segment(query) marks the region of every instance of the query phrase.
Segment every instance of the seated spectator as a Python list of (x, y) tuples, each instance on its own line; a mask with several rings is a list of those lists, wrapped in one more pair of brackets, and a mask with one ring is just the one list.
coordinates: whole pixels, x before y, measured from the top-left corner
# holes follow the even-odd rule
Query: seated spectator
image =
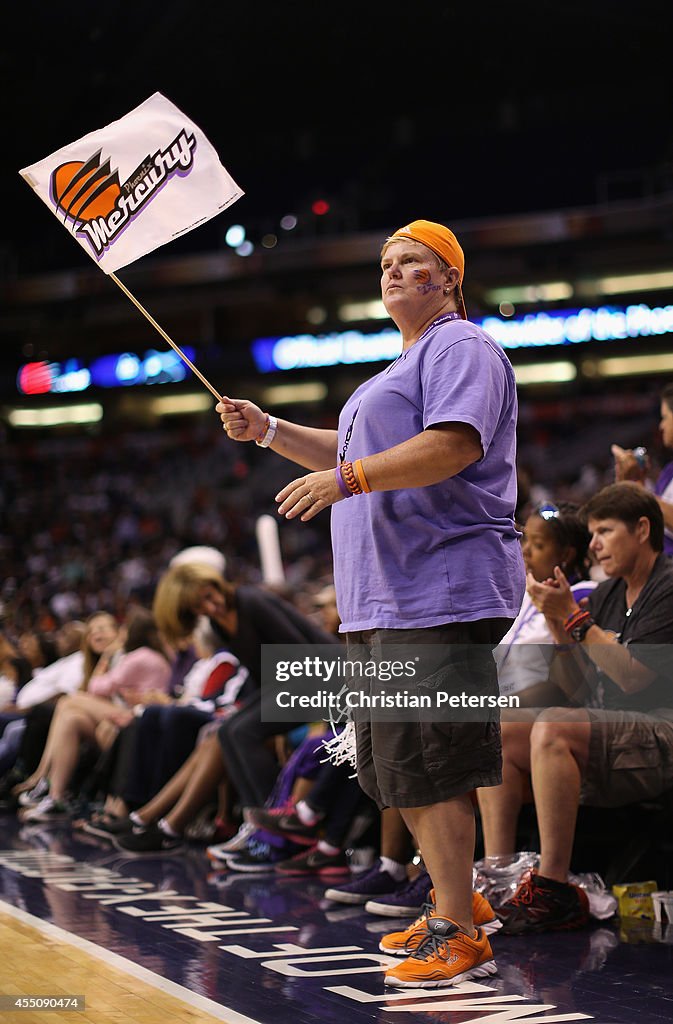
[[(170, 677), (167, 692), (152, 694), (150, 704), (146, 695), (143, 702), (148, 705), (142, 715), (120, 731), (111, 748), (105, 752), (90, 777), (86, 788), (92, 797), (102, 791), (106, 796), (103, 812), (74, 823), (88, 831), (106, 829), (120, 818), (126, 819), (129, 807), (141, 806), (161, 788), (182, 764), (194, 747), (199, 728), (211, 717), (204, 711), (183, 710), (174, 714), (173, 706), (193, 703), (184, 697), (184, 689), (187, 678), (196, 679), (190, 674), (198, 660), (203, 670), (205, 654), (196, 652), (189, 636), (176, 643), (173, 649)], [(226, 565), (225, 556), (213, 546), (198, 545), (181, 549), (170, 558), (169, 568), (191, 562), (204, 563), (223, 575)], [(211, 629), (209, 656), (214, 655), (218, 649), (217, 639)], [(219, 672), (227, 671), (223, 665)]]
[(486, 856), (514, 859), (517, 819), (522, 803), (534, 796), (541, 845), (539, 869), (526, 875), (514, 896), (500, 908), (505, 932), (513, 934), (582, 927), (589, 918), (586, 893), (568, 882), (578, 805), (613, 807), (655, 797), (673, 786), (673, 723), (670, 646), (673, 641), (673, 566), (663, 553), (664, 519), (656, 498), (638, 484), (625, 482), (606, 487), (589, 500), (582, 510), (592, 537), (590, 548), (608, 578), (590, 594), (586, 608), (579, 606), (560, 567), (555, 567), (553, 580), (539, 582), (529, 571), (527, 589), (532, 602), (544, 616), (558, 650), (550, 674), (577, 707), (549, 708), (538, 713), (530, 708), (530, 721), (503, 722), (503, 784), (478, 791)]
[(56, 640), (53, 636), (40, 630), (28, 630), (20, 635), (18, 641), (18, 651), (30, 664), (33, 674), (39, 670), (55, 662), (60, 657)]
[[(182, 847), (186, 829), (200, 811), (212, 798), (216, 790), (226, 779), (226, 773), (216, 735), (211, 733), (205, 736), (182, 767), (154, 798), (108, 830), (120, 850), (126, 854), (139, 855), (146, 853), (173, 852)], [(319, 765), (320, 737), (307, 739), (303, 750), (296, 750), (280, 773), (275, 789), (278, 793), (283, 792), (289, 775), (294, 782), (298, 776), (311, 777)], [(255, 832), (255, 826), (248, 826), (251, 837)], [(247, 870), (254, 870), (254, 858)], [(287, 804), (287, 794), (282, 804)], [(268, 856), (267, 844), (263, 844)]]
[[(188, 564), (171, 569), (159, 582), (154, 603), (157, 620), (169, 642), (176, 643), (193, 631), (198, 615), (206, 614), (222, 637), (222, 642), (250, 672), (250, 686), (237, 712), (225, 720), (217, 731), (227, 775), (238, 796), (241, 808), (263, 806), (273, 787), (281, 765), (267, 742), (271, 737), (285, 734), (292, 730), (292, 723), (261, 721), (261, 653), (263, 644), (341, 644), (339, 638), (316, 625), (285, 600), (259, 587), (228, 582), (218, 573), (204, 565)], [(242, 840), (250, 832), (244, 822)]]
[[(128, 818), (129, 809), (141, 807), (159, 792), (190, 756), (205, 726), (234, 711), (238, 697), (248, 678), (248, 672), (228, 650), (222, 649), (208, 619), (202, 615), (193, 634), (193, 644), (197, 659), (184, 677), (179, 698), (161, 695), (162, 699), (146, 707), (143, 712), (121, 731), (113, 748), (105, 754), (97, 769), (92, 796), (104, 789), (107, 794), (104, 810), (76, 824), (88, 833), (109, 835), (116, 832), (119, 821)], [(236, 830), (225, 823), (226, 802), (223, 794), (216, 826), (229, 835)]]
[(92, 614), (85, 623), (75, 620), (65, 623), (56, 634), (56, 643), (59, 657), (48, 666), (34, 673), (33, 678), (21, 690), (17, 697), (17, 708), (28, 709), (56, 699), (64, 694), (87, 689), (92, 674), (103, 653), (112, 645), (117, 645), (119, 628), (113, 616), (107, 612), (100, 611)]
[(169, 660), (152, 615), (147, 609), (135, 608), (125, 629), (121, 657), (112, 665), (116, 653), (109, 646), (102, 652), (89, 680), (88, 692), (69, 695), (58, 701), (41, 761), (31, 778), (26, 781), (36, 787), (26, 795), (24, 810), (20, 812), (21, 820), (46, 822), (61, 820), (69, 814), (66, 799), (68, 786), (77, 767), (82, 745), (86, 742), (99, 748), (105, 741), (100, 727), (107, 723), (117, 728), (128, 723), (133, 716), (132, 707), (150, 693), (166, 691), (170, 674)]
[[(578, 604), (595, 588), (596, 582), (587, 579), (589, 566), (588, 551), (590, 536), (585, 524), (578, 515), (578, 506), (571, 503), (545, 503), (529, 516), (523, 528), (522, 550), (526, 569), (540, 583), (553, 577), (554, 567), (559, 566), (566, 575), (574, 598)], [(499, 690), (502, 695), (518, 694), (520, 707), (542, 707), (567, 702), (565, 694), (549, 680), (549, 667), (554, 651), (554, 641), (544, 617), (527, 592), (517, 618), (494, 652), (498, 673)]]
[[(284, 600), (258, 587), (228, 582), (215, 568), (205, 563), (189, 561), (172, 567), (161, 577), (155, 593), (153, 608), (157, 623), (167, 642), (176, 647), (192, 636), (201, 616), (208, 618), (222, 648), (230, 651), (250, 674), (238, 696), (241, 706), (221, 723), (216, 735), (203, 741), (152, 802), (151, 826), (124, 839), (126, 852), (148, 852), (164, 850), (171, 845), (165, 838), (174, 839), (212, 797), (224, 777), (228, 780), (243, 806), (262, 806), (271, 791), (281, 767), (275, 752), (266, 744), (269, 738), (291, 731), (295, 723), (262, 723), (260, 688), (262, 644), (270, 643), (340, 643), (335, 636), (325, 633)], [(241, 830), (242, 849), (252, 829), (245, 824)], [(144, 820), (142, 807), (136, 814)]]
[[(664, 518), (665, 535), (664, 540), (664, 552), (669, 556), (673, 555), (673, 460), (664, 465), (654, 480), (650, 479), (651, 469), (651, 462), (644, 449), (625, 449), (615, 443), (611, 449), (614, 460), (616, 482), (633, 481), (652, 490), (656, 497)], [(669, 384), (660, 393), (660, 420), (659, 427), (664, 447), (673, 450), (673, 384)]]
[(66, 623), (57, 631), (56, 642), (60, 657), (53, 663), (40, 670), (17, 692), (15, 710), (24, 717), (18, 750), (14, 752), (14, 760), (0, 782), (0, 805), (5, 809), (15, 809), (20, 794), (33, 788), (34, 782), (33, 775), (42, 757), (56, 703), (64, 694), (86, 689), (93, 670), (103, 651), (111, 644), (117, 644), (118, 628), (116, 620), (107, 612), (100, 611), (92, 614), (85, 623), (76, 620)]

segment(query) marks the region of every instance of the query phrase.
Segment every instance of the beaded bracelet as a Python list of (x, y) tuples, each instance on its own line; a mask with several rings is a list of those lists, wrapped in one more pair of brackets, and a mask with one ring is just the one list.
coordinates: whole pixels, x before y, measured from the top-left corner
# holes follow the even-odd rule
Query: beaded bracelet
[(348, 498), (354, 495), (348, 488), (343, 478), (341, 465), (337, 465), (335, 472), (336, 482), (343, 497)]
[(356, 476), (361, 487), (364, 493), (371, 493), (371, 488), (368, 483), (364, 470), (361, 459), (357, 459), (353, 465)]
[(256, 439), (255, 442), (257, 446), (265, 448), (269, 446), (273, 441), (277, 431), (278, 422), (276, 417), (275, 417), (267, 413), (265, 415), (265, 428)]
[(363, 493), (354, 471), (353, 466), (351, 462), (343, 462), (341, 465), (341, 471), (342, 477), (347, 487), (352, 494), (359, 494)]
[(572, 630), (592, 616), (588, 610), (580, 609), (568, 616), (564, 623), (564, 630), (568, 635), (572, 635)]

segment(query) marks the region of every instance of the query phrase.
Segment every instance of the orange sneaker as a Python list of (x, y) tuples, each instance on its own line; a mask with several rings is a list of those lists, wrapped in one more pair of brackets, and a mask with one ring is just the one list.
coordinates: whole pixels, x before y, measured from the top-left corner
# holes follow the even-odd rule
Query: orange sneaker
[(502, 921), (500, 921), (488, 900), (481, 894), (475, 891), (473, 894), (473, 918), (474, 924), (477, 929), (482, 928), (487, 937), (502, 928)]
[[(380, 940), (379, 949), (383, 952), (394, 955), (407, 956), (412, 952), (421, 935), (425, 933), (428, 918), (433, 915), (435, 909), (434, 900), (434, 888), (429, 893), (429, 902), (424, 906), (422, 914), (404, 930), (388, 933)], [(479, 892), (473, 892), (473, 920), (476, 928), (482, 928), (485, 934), (489, 935), (502, 928), (502, 922), (498, 919), (489, 902)]]
[(424, 932), (420, 935), (414, 951), (403, 962), (385, 972), (384, 984), (388, 986), (419, 988), (436, 988), (454, 985), (471, 978), (481, 978), (498, 973), (489, 941), (481, 928), (474, 939), (462, 933), (454, 922), (447, 918), (432, 916), (427, 919)]

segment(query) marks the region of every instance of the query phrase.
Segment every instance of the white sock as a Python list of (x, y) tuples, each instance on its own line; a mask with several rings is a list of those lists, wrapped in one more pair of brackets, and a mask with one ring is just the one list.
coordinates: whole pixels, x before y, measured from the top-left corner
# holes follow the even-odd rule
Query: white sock
[(170, 837), (177, 838), (179, 837), (179, 833), (176, 832), (168, 823), (165, 818), (160, 818), (157, 824), (160, 830)]
[(317, 846), (318, 850), (326, 855), (331, 856), (336, 856), (340, 851), (340, 847), (327, 843), (325, 840), (319, 840)]
[(129, 815), (130, 820), (132, 821), (134, 825), (144, 828), (147, 824), (140, 816), (137, 811), (132, 811)]
[(398, 862), (389, 857), (381, 856), (380, 861), (382, 869), (397, 881), (401, 881), (406, 878), (406, 869), (405, 865)]
[(310, 807), (306, 801), (300, 800), (296, 805), (295, 810), (302, 824), (308, 826), (312, 826), (318, 823), (323, 816), (322, 814), (316, 812)]

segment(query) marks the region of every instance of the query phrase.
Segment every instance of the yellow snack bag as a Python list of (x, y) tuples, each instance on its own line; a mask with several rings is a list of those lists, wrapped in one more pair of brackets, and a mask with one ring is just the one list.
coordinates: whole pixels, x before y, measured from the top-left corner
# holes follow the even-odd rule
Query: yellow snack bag
[(652, 893), (657, 892), (659, 888), (655, 880), (641, 882), (618, 884), (612, 885), (612, 891), (618, 902), (618, 912), (620, 917), (640, 918), (654, 921), (654, 910), (652, 898)]

